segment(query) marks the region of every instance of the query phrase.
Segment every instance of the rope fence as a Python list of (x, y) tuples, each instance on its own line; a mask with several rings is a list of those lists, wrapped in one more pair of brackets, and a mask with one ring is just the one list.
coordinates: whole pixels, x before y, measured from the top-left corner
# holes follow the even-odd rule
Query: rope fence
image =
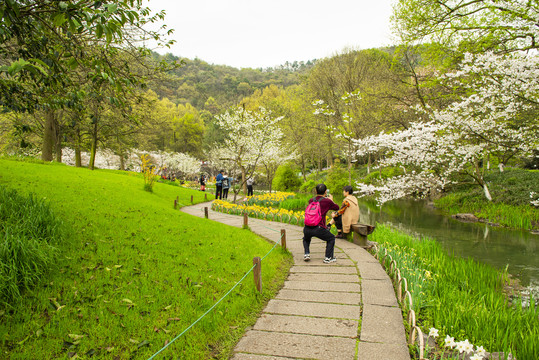
[[(166, 349), (173, 343), (180, 338), (199, 322), (206, 316), (230, 294), (237, 286), (243, 282), (243, 281), (260, 263), (253, 264), (253, 265), (231, 289), (227, 291), (224, 295), (201, 316), (168, 343), (146, 360), (152, 360)], [(282, 241), (285, 234), (284, 232), (281, 232), (281, 241), (276, 242), (272, 248), (260, 259), (260, 261), (264, 260)], [(279, 231), (262, 225), (264, 227), (273, 231)], [(208, 208), (200, 208), (201, 211), (205, 211)], [(258, 272), (258, 276), (260, 277), (262, 273)], [(255, 283), (257, 283), (257, 279), (255, 277)], [(178, 203), (176, 199), (175, 204)], [(257, 289), (260, 291), (260, 288)], [(258, 281), (260, 282), (260, 278)]]

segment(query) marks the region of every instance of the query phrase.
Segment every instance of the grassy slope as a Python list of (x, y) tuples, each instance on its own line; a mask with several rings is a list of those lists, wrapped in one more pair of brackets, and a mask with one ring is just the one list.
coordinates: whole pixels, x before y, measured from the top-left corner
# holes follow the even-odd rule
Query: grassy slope
[(456, 188), (442, 198), (435, 201), (435, 205), (450, 214), (465, 213), (472, 213), (480, 218), (509, 227), (524, 229), (539, 229), (539, 208), (534, 208), (530, 203), (530, 192), (539, 193), (539, 171), (507, 168), (503, 173), (492, 171), (486, 178), (493, 201), (489, 202), (485, 197), (482, 189), (476, 185), (469, 185)]
[[(0, 342), (2, 355), (12, 359), (44, 358), (63, 358), (74, 353), (83, 358), (93, 354), (93, 358), (146, 359), (194, 321), (233, 286), (252, 265), (252, 257), (266, 254), (273, 246), (246, 230), (231, 228), (203, 219), (194, 218), (173, 209), (173, 199), (179, 195), (181, 204), (188, 204), (193, 194), (197, 203), (204, 201), (203, 193), (157, 183), (153, 194), (143, 191), (143, 180), (139, 175), (109, 171), (92, 171), (59, 165), (46, 165), (0, 160), (0, 184), (50, 200), (53, 210), (72, 227), (72, 236), (58, 261), (58, 270), (32, 293), (28, 293), (23, 303), (14, 311), (0, 311)], [(263, 275), (264, 293), (257, 295), (250, 277), (210, 314), (165, 351), (165, 355), (189, 359), (216, 357), (226, 358), (227, 352), (282, 282), (290, 264), (290, 256), (276, 250), (264, 260)]]

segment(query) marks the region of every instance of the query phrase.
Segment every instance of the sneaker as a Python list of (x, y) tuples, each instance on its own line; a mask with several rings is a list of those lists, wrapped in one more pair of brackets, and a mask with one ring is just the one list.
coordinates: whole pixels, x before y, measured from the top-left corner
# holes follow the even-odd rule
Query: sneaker
[(309, 260), (310, 262), (310, 254), (304, 254), (304, 261), (308, 262)]
[(336, 257), (331, 257), (333, 258), (326, 257), (323, 262), (327, 264), (330, 263), (335, 262), (337, 261)]

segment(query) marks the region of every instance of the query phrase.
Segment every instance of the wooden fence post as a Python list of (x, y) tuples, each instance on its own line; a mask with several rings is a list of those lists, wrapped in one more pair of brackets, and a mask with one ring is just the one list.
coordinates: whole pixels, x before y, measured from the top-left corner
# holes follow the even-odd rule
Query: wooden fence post
[(285, 229), (281, 229), (281, 245), (283, 249), (286, 249), (286, 231)]
[(254, 258), (253, 259), (253, 265), (256, 265), (253, 270), (254, 278), (255, 285), (259, 293), (262, 289), (261, 270), (261, 259), (260, 257), (256, 257)]
[(193, 205), (193, 195), (191, 195), (191, 202)]
[(204, 214), (206, 219), (208, 219), (208, 207), (204, 207)]
[(246, 228), (248, 227), (248, 217), (247, 213), (244, 213), (243, 216), (243, 227)]
[(178, 205), (178, 201), (176, 198), (174, 201), (174, 209), (177, 209)]

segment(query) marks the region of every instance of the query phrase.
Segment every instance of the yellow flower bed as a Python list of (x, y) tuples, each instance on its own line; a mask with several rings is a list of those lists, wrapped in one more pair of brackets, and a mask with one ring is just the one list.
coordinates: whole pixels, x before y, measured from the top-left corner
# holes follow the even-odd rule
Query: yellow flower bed
[[(249, 216), (268, 220), (284, 222), (302, 225), (304, 221), (304, 213), (301, 211), (293, 211), (285, 209), (279, 209), (257, 205), (239, 204), (231, 203), (227, 201), (217, 199), (212, 202), (212, 210), (237, 215), (241, 215), (245, 213)], [(291, 196), (289, 192), (287, 196)]]

